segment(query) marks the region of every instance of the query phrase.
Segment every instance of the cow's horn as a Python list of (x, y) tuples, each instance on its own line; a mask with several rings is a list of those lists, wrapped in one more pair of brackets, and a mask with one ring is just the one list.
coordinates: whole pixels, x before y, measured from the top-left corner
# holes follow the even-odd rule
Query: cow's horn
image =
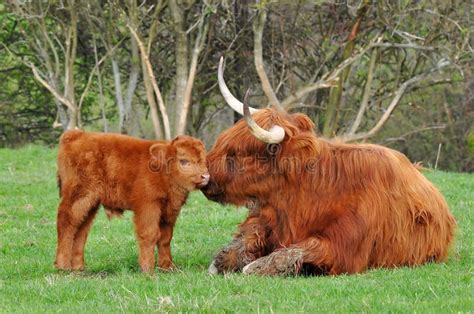
[[(218, 82), (220, 91), (225, 100), (230, 107), (235, 111), (242, 115), (243, 115), (243, 104), (231, 94), (224, 80), (223, 75), (223, 66), (224, 60), (223, 55), (220, 59), (218, 69)], [(252, 114), (257, 111), (259, 110), (251, 107), (249, 109)]]
[(257, 125), (257, 123), (252, 119), (248, 104), (248, 97), (250, 93), (250, 87), (245, 94), (243, 106), (244, 118), (252, 134), (258, 139), (266, 143), (271, 144), (277, 144), (283, 141), (285, 136), (285, 132), (283, 128), (277, 125), (272, 126), (269, 131), (266, 130)]

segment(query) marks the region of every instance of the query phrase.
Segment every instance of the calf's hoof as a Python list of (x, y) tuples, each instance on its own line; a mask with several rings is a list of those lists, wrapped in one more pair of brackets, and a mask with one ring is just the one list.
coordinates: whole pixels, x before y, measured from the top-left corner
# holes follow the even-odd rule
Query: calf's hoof
[(59, 270), (65, 271), (69, 271), (72, 269), (71, 266), (71, 260), (67, 261), (67, 259), (60, 257), (58, 259), (57, 257), (54, 263), (55, 268)]
[(85, 267), (84, 265), (73, 265), (71, 269), (71, 270), (76, 271), (84, 271)]
[(172, 272), (176, 270), (177, 270), (177, 268), (172, 262), (168, 263), (162, 264), (158, 266), (159, 270), (163, 272)]
[(152, 275), (154, 272), (154, 266), (146, 266), (142, 265), (141, 267), (140, 265), (140, 269), (142, 273), (148, 274)]
[(71, 271), (72, 269), (71, 265), (60, 264), (54, 263), (54, 265), (57, 270), (64, 271)]
[(265, 275), (276, 276), (293, 276), (299, 274), (303, 263), (303, 252), (301, 249), (293, 248), (289, 248), (283, 249), (274, 252), (269, 255), (262, 257), (246, 265), (242, 271), (245, 274)]
[(72, 269), (74, 271), (83, 271), (85, 268), (85, 264), (83, 260), (83, 259), (74, 260), (74, 258), (71, 264), (72, 264), (71, 270)]

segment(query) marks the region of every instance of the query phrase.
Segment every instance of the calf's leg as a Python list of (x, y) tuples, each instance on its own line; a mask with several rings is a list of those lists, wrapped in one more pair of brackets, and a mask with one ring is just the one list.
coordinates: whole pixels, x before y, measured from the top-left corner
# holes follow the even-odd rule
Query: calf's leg
[(141, 206), (135, 210), (134, 221), (137, 238), (139, 249), (139, 261), (140, 267), (143, 272), (152, 273), (154, 269), (155, 259), (154, 253), (155, 247), (160, 236), (159, 219), (160, 221), (160, 209), (153, 205), (148, 205), (146, 206)]
[(174, 265), (172, 261), (171, 250), (170, 245), (173, 234), (174, 222), (172, 224), (168, 222), (164, 224), (160, 224), (160, 236), (158, 242), (158, 253), (159, 257), (158, 260), (158, 264), (159, 268), (165, 271), (169, 271), (173, 269)]
[(75, 235), (72, 254), (72, 270), (84, 270), (84, 249), (87, 238), (94, 219), (98, 210), (98, 206), (94, 207), (87, 215), (82, 223), (79, 227)]
[(72, 266), (72, 254), (75, 236), (78, 229), (92, 208), (97, 207), (97, 200), (93, 195), (89, 195), (80, 198), (72, 202), (68, 199), (63, 197), (58, 208), (57, 221), (57, 233), (58, 239), (55, 263), (56, 268), (63, 270), (71, 270)]

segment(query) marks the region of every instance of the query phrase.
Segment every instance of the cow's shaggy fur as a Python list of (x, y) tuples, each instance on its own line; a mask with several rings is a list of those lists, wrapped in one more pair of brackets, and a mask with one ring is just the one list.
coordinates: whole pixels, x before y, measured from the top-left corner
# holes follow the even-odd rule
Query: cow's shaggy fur
[[(302, 114), (290, 114), (278, 112), (272, 109), (263, 109), (252, 115), (258, 125), (266, 129), (278, 125), (285, 129), (286, 136), (282, 143), (268, 145), (254, 138), (242, 120), (221, 134), (207, 158), (211, 177), (210, 183), (203, 191), (209, 199), (225, 203), (248, 206), (252, 208), (246, 221), (242, 223), (232, 244), (217, 254), (212, 266), (212, 272), (240, 271), (250, 258), (262, 261), (245, 268), (246, 273), (277, 274), (280, 267), (271, 261), (294, 260), (294, 265), (283, 266), (281, 273), (295, 273), (307, 266), (318, 273), (336, 274), (362, 272), (369, 268), (384, 267), (413, 266), (428, 262), (444, 261), (448, 254), (448, 249), (453, 241), (456, 223), (442, 195), (402, 153), (379, 145), (359, 144), (350, 144), (322, 139), (313, 132), (313, 124), (308, 117)], [(292, 250), (296, 257), (292, 259), (285, 259), (281, 257), (285, 250)]]

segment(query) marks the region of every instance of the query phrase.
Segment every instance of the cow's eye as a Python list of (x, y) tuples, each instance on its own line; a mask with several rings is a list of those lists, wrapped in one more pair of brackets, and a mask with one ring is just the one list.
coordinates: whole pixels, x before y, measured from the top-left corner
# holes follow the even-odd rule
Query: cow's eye
[(189, 160), (185, 159), (180, 159), (179, 161), (182, 167), (183, 166), (188, 166), (190, 164)]

